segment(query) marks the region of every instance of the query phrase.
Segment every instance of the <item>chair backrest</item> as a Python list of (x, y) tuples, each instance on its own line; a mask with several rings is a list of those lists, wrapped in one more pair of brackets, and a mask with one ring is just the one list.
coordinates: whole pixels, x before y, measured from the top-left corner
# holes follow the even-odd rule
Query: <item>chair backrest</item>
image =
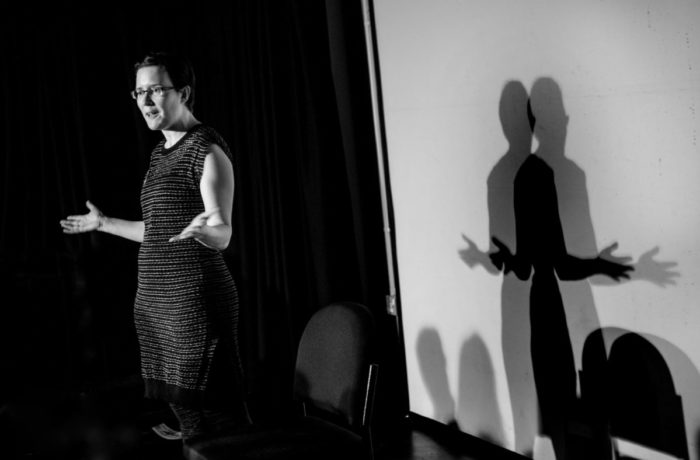
[(363, 402), (365, 397), (367, 373), (371, 359), (375, 329), (372, 313), (363, 305), (351, 302), (340, 302), (331, 304), (314, 313), (305, 328), (299, 344), (295, 371), (294, 394), (296, 399), (339, 417), (352, 427), (357, 427), (362, 421)]

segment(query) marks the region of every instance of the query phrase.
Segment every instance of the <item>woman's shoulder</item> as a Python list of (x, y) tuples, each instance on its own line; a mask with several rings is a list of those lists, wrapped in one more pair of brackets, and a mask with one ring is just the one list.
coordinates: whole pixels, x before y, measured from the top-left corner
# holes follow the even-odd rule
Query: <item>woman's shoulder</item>
[(217, 130), (211, 126), (203, 123), (201, 123), (191, 128), (190, 133), (190, 137), (203, 141), (213, 141), (222, 138), (221, 134)]
[(227, 156), (231, 157), (231, 152), (227, 143), (221, 134), (216, 129), (209, 125), (202, 123), (193, 128), (192, 137), (204, 151), (208, 151), (212, 144), (216, 144), (225, 152)]

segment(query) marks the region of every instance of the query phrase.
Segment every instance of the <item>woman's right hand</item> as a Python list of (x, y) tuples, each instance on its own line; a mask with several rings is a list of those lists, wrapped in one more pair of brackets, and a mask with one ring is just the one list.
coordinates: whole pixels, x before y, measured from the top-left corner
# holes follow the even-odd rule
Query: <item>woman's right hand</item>
[(105, 215), (95, 206), (89, 201), (85, 202), (89, 210), (88, 214), (78, 215), (73, 215), (69, 216), (65, 219), (60, 221), (60, 224), (63, 229), (63, 233), (70, 234), (75, 234), (93, 231), (99, 229), (102, 224)]

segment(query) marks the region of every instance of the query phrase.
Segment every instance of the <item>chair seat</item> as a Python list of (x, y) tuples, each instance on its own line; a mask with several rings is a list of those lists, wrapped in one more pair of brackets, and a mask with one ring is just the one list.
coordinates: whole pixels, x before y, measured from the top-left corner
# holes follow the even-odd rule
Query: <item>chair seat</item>
[(285, 425), (275, 426), (252, 426), (242, 431), (223, 436), (193, 442), (185, 445), (184, 449), (185, 457), (190, 460), (235, 460), (302, 459), (306, 460), (317, 459), (357, 459), (363, 457), (363, 446), (361, 437), (350, 431), (315, 417), (307, 416)]

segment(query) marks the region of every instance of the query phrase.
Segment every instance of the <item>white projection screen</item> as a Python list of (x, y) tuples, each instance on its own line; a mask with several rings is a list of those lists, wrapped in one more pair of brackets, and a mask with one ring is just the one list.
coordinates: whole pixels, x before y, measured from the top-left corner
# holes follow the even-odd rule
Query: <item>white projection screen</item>
[[(411, 411), (533, 458), (554, 458), (557, 449), (540, 410), (540, 401), (559, 391), (549, 380), (563, 368), (576, 400), (614, 412), (625, 411), (667, 438), (675, 436), (674, 447), (699, 460), (700, 411), (700, 153), (698, 142), (700, 90), (700, 3), (696, 0), (652, 1), (558, 1), (374, 0), (373, 6), (395, 237)], [(577, 259), (627, 257), (634, 269), (629, 280), (617, 282), (606, 276), (541, 276), (542, 287), (535, 291), (537, 273), (523, 280), (497, 270), (487, 253), (495, 250), (494, 236), (516, 255), (527, 252), (543, 261), (553, 245)], [(519, 195), (516, 177), (532, 152), (538, 152), (540, 172), (520, 181)], [(554, 213), (547, 213), (550, 197), (522, 191), (526, 184), (539, 191), (551, 183), (555, 192)], [(562, 305), (559, 320), (551, 319), (538, 306), (558, 302)], [(617, 420), (614, 435), (625, 443), (625, 420)], [(531, 137), (527, 108), (528, 96), (537, 122)], [(533, 234), (531, 248), (515, 230)], [(557, 233), (566, 243), (556, 246)], [(641, 397), (638, 404), (623, 399)], [(560, 226), (547, 230), (558, 219)], [(603, 344), (603, 355), (594, 353)]]

